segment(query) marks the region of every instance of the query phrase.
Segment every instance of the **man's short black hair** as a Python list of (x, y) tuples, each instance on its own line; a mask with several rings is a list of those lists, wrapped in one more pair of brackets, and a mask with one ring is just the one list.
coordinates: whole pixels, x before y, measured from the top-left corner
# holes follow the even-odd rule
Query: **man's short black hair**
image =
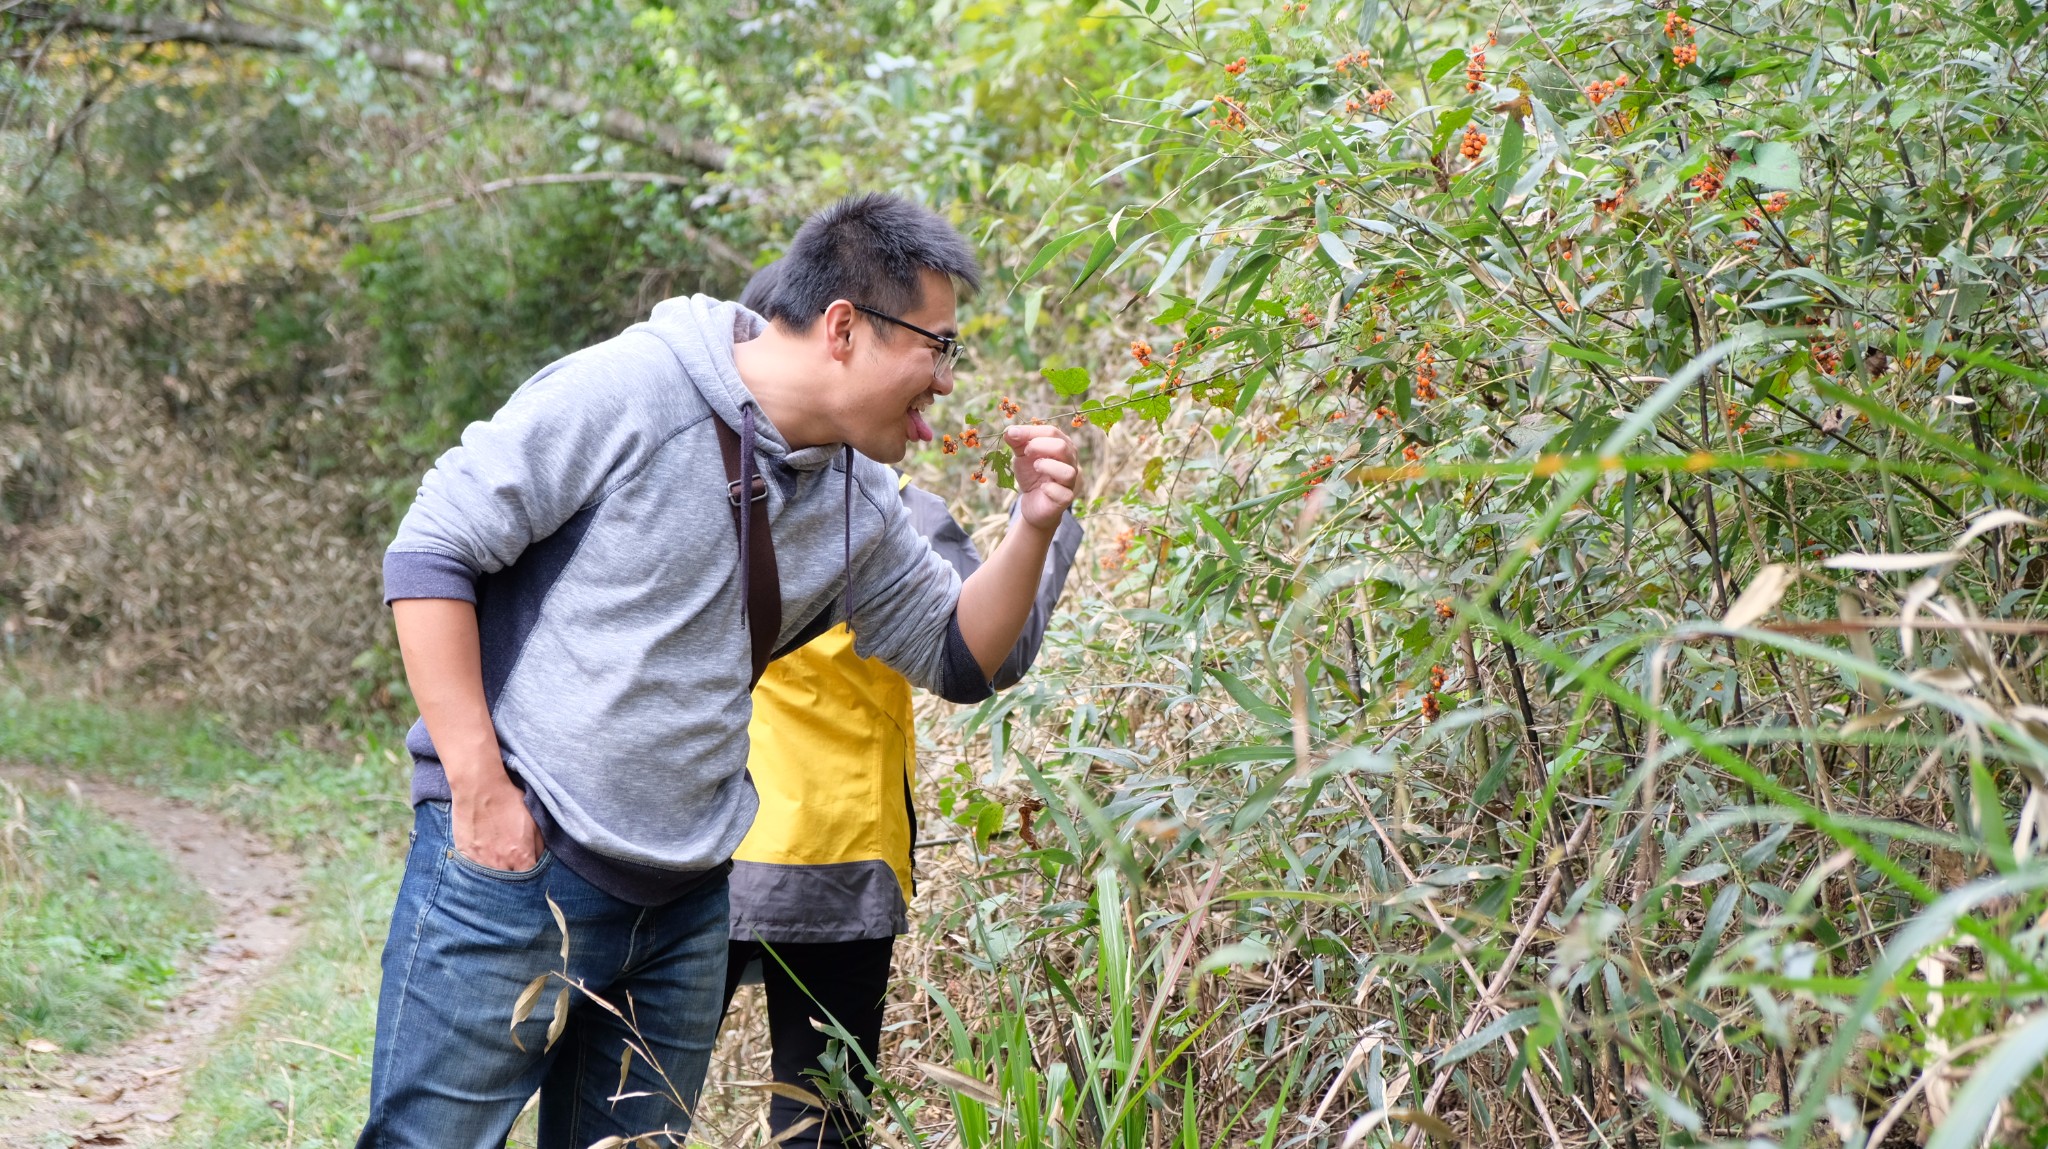
[(758, 269), (745, 286), (737, 301), (744, 307), (765, 317), (768, 312), (769, 300), (781, 282), (782, 260), (777, 260)]
[[(922, 305), (921, 273), (929, 269), (946, 275), (959, 291), (979, 288), (980, 274), (972, 246), (944, 219), (928, 209), (896, 195), (865, 193), (848, 197), (812, 216), (799, 230), (784, 258), (760, 270), (740, 301), (771, 320), (797, 330), (809, 330), (831, 303), (840, 298), (899, 317)], [(748, 302), (763, 276), (769, 281), (757, 302)], [(869, 317), (878, 332), (892, 330), (882, 321)]]

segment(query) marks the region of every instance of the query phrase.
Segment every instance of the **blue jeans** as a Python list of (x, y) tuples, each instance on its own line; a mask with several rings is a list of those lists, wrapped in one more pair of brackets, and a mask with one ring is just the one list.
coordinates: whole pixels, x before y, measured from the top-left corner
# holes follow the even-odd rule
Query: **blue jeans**
[[(725, 987), (728, 919), (726, 883), (717, 877), (666, 906), (638, 907), (603, 893), (545, 854), (531, 870), (515, 873), (484, 868), (454, 850), (448, 803), (427, 801), (417, 808), (414, 836), (383, 957), (369, 1115), (357, 1149), (499, 1149), (525, 1102), (540, 1090), (539, 1145), (580, 1149), (602, 1139), (672, 1131), (674, 1145), (683, 1145), (717, 1033)], [(571, 988), (566, 1028), (550, 1050), (546, 1036), (563, 979), (549, 978), (528, 1018), (514, 1028), (510, 1023), (521, 991), (537, 976), (563, 971), (562, 938), (548, 903), (550, 897), (568, 922), (569, 954), (566, 972), (638, 1025), (637, 1039), (625, 1021)], [(619, 1066), (628, 1041), (660, 1060), (658, 1069), (637, 1051), (622, 1089)]]

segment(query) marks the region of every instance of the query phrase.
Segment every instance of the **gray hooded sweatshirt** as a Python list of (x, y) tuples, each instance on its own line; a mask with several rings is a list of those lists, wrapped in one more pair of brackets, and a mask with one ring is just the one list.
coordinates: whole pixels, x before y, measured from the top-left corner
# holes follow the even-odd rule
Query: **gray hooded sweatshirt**
[[(549, 850), (586, 880), (627, 901), (653, 906), (672, 899), (724, 864), (751, 825), (757, 801), (747, 774), (750, 665), (738, 547), (714, 423), (753, 428), (756, 465), (768, 481), (768, 510), (784, 605), (778, 653), (794, 649), (839, 622), (848, 586), (857, 649), (950, 701), (975, 702), (991, 691), (954, 621), (961, 579), (912, 526), (890, 469), (836, 445), (792, 450), (755, 405), (734, 367), (733, 344), (757, 337), (764, 322), (743, 307), (701, 296), (668, 300), (618, 337), (560, 359), (529, 379), (489, 421), (472, 424), (427, 475), (385, 558), (386, 599), (461, 599), (477, 604), (486, 697), (507, 770), (522, 788)], [(445, 774), (422, 721), (410, 731), (415, 803), (449, 796)]]

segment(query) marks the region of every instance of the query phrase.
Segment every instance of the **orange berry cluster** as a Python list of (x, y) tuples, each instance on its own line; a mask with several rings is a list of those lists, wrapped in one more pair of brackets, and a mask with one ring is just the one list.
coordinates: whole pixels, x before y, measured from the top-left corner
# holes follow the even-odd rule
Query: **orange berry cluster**
[(1725, 173), (1718, 164), (1710, 162), (1704, 170), (1690, 181), (1689, 185), (1699, 194), (1702, 199), (1711, 201), (1718, 197), (1724, 186)]
[(999, 399), (998, 409), (1005, 418), (1013, 418), (1020, 412), (1021, 406), (1006, 396)]
[(942, 453), (949, 456), (957, 453), (959, 448), (954, 438), (950, 433), (941, 436), (940, 440)]
[(1697, 63), (1699, 56), (1698, 48), (1694, 42), (1696, 27), (1692, 22), (1682, 17), (1675, 10), (1667, 13), (1664, 22), (1664, 34), (1675, 43), (1672, 50), (1674, 63), (1680, 67), (1692, 66)]
[(1481, 157), (1488, 142), (1488, 136), (1473, 125), (1468, 125), (1464, 130), (1459, 150), (1462, 157), (1475, 161)]
[(1375, 407), (1371, 415), (1375, 418), (1391, 422), (1397, 418), (1396, 412), (1386, 405), (1382, 404)]
[(1414, 394), (1419, 400), (1429, 401), (1437, 399), (1438, 395), (1435, 385), (1437, 379), (1436, 358), (1430, 344), (1425, 341), (1417, 356), (1414, 379)]
[(1764, 204), (1764, 211), (1773, 214), (1783, 213), (1789, 205), (1790, 197), (1788, 192), (1779, 191), (1773, 193)]
[(1321, 321), (1319, 316), (1311, 307), (1304, 305), (1299, 309), (1298, 316), (1304, 327), (1312, 329), (1318, 327)]
[(1745, 216), (1743, 226), (1750, 234), (1736, 240), (1737, 248), (1744, 251), (1756, 251), (1760, 244), (1761, 234), (1765, 226), (1764, 220), (1753, 212)]
[(1334, 457), (1329, 454), (1324, 454), (1310, 465), (1305, 472), (1307, 476), (1307, 485), (1311, 487), (1320, 485), (1334, 467)]
[(1411, 443), (1403, 449), (1403, 458), (1410, 463), (1418, 461), (1420, 457), (1420, 450), (1415, 444)]
[(1243, 130), (1248, 124), (1242, 105), (1226, 96), (1218, 95), (1214, 101), (1225, 108), (1225, 115), (1209, 120), (1211, 126), (1228, 130)]
[(1333, 69), (1341, 75), (1354, 66), (1361, 68), (1368, 66), (1370, 59), (1369, 51), (1362, 49), (1354, 53), (1341, 57), (1333, 61)]
[(1813, 361), (1824, 373), (1831, 375), (1838, 373), (1841, 363), (1841, 352), (1839, 344), (1829, 336), (1816, 334), (1811, 341), (1810, 350)]
[(1227, 73), (1234, 76), (1242, 74), (1247, 69), (1247, 58), (1241, 57), (1234, 62), (1225, 64), (1224, 69)]
[(1130, 345), (1130, 352), (1135, 360), (1141, 365), (1150, 366), (1154, 350), (1148, 342), (1140, 341), (1133, 341)]
[(1124, 527), (1116, 537), (1116, 550), (1114, 554), (1106, 565), (1112, 569), (1122, 568), (1126, 565), (1129, 553), (1135, 538), (1135, 529), (1131, 527)]
[(1586, 92), (1592, 103), (1597, 106), (1616, 95), (1619, 90), (1627, 87), (1632, 78), (1626, 73), (1620, 73), (1615, 80), (1597, 80), (1586, 86)]
[(1432, 665), (1430, 672), (1430, 687), (1432, 691), (1439, 691), (1445, 688), (1447, 680), (1447, 673), (1441, 665)]
[(1450, 598), (1446, 597), (1437, 599), (1434, 604), (1434, 611), (1439, 621), (1448, 621), (1454, 616), (1455, 611)]
[[(1740, 416), (1740, 411), (1737, 405), (1731, 403), (1726, 406), (1724, 413), (1727, 421), (1731, 426), (1735, 426)], [(1748, 421), (1742, 421), (1736, 429), (1737, 434), (1747, 434), (1751, 432), (1752, 426)]]
[(1366, 97), (1365, 103), (1375, 113), (1383, 114), (1391, 104), (1394, 98), (1394, 93), (1389, 88), (1382, 88), (1369, 93)]
[(1354, 99), (1346, 99), (1345, 110), (1347, 115), (1353, 115), (1360, 111), (1362, 106), (1358, 100)]
[(1464, 88), (1467, 93), (1476, 93), (1482, 89), (1486, 76), (1485, 66), (1487, 61), (1485, 47), (1476, 46), (1471, 49), (1466, 68), (1467, 81)]
[(1441, 717), (1441, 704), (1435, 692), (1429, 692), (1423, 696), (1421, 704), (1421, 712), (1425, 723), (1433, 723)]
[(1077, 428), (1082, 427), (1086, 421), (1085, 415), (1076, 413), (1070, 420), (1070, 426)]

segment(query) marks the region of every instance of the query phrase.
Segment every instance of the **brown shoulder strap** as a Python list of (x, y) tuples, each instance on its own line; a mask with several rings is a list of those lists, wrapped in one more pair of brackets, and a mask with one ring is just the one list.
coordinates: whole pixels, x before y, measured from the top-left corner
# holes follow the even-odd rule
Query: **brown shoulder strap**
[(767, 506), (767, 482), (764, 476), (755, 475), (751, 497), (745, 501), (751, 520), (741, 532), (741, 449), (738, 433), (715, 415), (711, 419), (715, 426), (727, 477), (727, 499), (737, 535), (746, 539), (746, 551), (741, 557), (746, 598), (744, 606), (751, 639), (751, 666), (750, 689), (759, 681), (772, 656), (781, 625), (782, 605), (777, 562), (769, 525)]

